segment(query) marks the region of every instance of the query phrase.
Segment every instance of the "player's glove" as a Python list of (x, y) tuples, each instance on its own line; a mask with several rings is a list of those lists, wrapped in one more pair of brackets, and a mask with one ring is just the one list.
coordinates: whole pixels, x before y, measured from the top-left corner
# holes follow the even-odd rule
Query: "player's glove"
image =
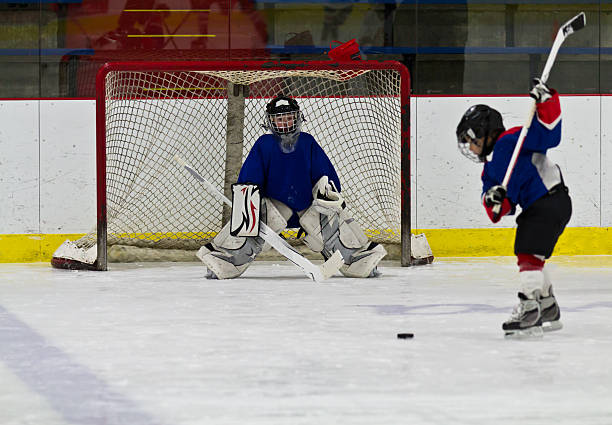
[(502, 185), (497, 185), (492, 187), (485, 193), (484, 200), (485, 206), (490, 208), (497, 205), (501, 205), (506, 197), (506, 190)]
[(339, 212), (345, 208), (346, 204), (342, 196), (333, 183), (327, 176), (322, 176), (313, 188), (312, 192), (314, 200), (313, 205), (319, 213), (327, 215), (332, 215)]
[(529, 93), (530, 96), (535, 99), (536, 103), (542, 103), (546, 101), (552, 97), (552, 95), (549, 87), (538, 78), (533, 78), (533, 84), (532, 88)]

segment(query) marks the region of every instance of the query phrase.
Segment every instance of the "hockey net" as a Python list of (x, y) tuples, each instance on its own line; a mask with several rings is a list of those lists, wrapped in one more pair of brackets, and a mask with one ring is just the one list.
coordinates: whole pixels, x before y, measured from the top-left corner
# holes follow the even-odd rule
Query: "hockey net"
[[(216, 235), (230, 212), (172, 160), (177, 153), (231, 199), (230, 185), (235, 182), (242, 162), (259, 136), (264, 133), (265, 104), (281, 93), (297, 98), (305, 119), (302, 130), (312, 134), (330, 158), (338, 173), (349, 210), (371, 240), (379, 243), (401, 244), (403, 234), (409, 234), (409, 175), (407, 155), (409, 132), (409, 76), (404, 66), (396, 62), (357, 61), (349, 63), (315, 62), (213, 62), (117, 63), (107, 64), (100, 70), (97, 80), (97, 166), (98, 216), (96, 229), (78, 240), (64, 243), (53, 256), (52, 264), (57, 267), (107, 269), (107, 249), (114, 246), (137, 247), (143, 252), (192, 253)], [(402, 257), (409, 255), (409, 236), (401, 247)], [(282, 234), (288, 239), (296, 238), (297, 229), (289, 229)], [(402, 166), (402, 145), (406, 153)], [(407, 199), (402, 209), (402, 195)]]

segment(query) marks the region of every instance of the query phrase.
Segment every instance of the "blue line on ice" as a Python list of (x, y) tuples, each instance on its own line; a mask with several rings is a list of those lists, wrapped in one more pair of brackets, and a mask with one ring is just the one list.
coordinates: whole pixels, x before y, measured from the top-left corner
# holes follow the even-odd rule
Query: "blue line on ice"
[(130, 425), (161, 425), (161, 423), (144, 411), (134, 402), (113, 389), (86, 367), (73, 360), (69, 355), (53, 345), (25, 323), (0, 305), (0, 360), (32, 390), (43, 396), (68, 422), (83, 425), (123, 424)]

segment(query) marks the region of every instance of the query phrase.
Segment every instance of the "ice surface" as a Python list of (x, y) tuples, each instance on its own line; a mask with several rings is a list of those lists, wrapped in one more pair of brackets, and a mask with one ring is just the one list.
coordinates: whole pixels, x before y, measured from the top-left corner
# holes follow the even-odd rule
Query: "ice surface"
[[(204, 280), (205, 269), (200, 263), (110, 264), (108, 272), (54, 270), (48, 264), (0, 264), (0, 425), (42, 424), (114, 425), (217, 424), (530, 424), (612, 424), (612, 257), (560, 257), (551, 261), (550, 270), (565, 329), (531, 341), (504, 340), (501, 326), (515, 303), (518, 281), (514, 257), (491, 258), (437, 259), (432, 265), (406, 268), (385, 264), (379, 279), (351, 279), (338, 276), (317, 285), (289, 263), (256, 262), (242, 278), (228, 281)], [(414, 339), (396, 339), (399, 332), (414, 332)]]

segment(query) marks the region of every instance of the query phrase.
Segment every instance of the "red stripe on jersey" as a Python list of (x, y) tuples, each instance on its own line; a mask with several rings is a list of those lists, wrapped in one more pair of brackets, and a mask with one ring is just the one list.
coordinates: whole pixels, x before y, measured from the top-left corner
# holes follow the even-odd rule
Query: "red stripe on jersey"
[(498, 140), (507, 135), (516, 133), (520, 131), (522, 127), (519, 126), (508, 129), (499, 135)]
[(536, 105), (538, 118), (542, 123), (546, 125), (550, 125), (554, 123), (561, 115), (561, 111), (558, 93), (554, 89), (550, 89), (552, 96), (549, 100), (542, 103), (539, 103)]

